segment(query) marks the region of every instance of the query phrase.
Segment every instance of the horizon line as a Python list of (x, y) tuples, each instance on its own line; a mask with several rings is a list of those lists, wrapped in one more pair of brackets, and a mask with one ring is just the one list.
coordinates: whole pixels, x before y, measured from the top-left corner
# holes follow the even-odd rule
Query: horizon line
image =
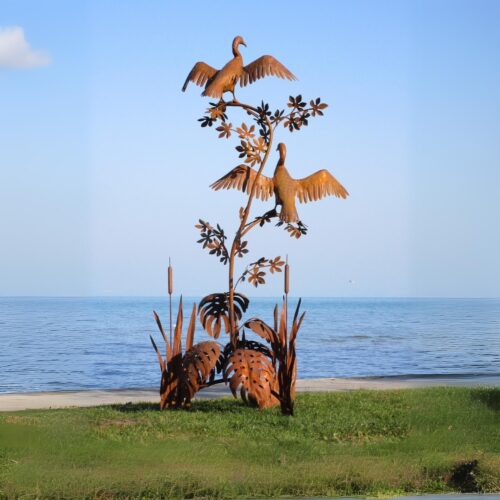
[[(306, 295), (300, 296), (288, 295), (292, 299), (296, 298), (299, 299), (418, 299), (427, 300), (431, 299), (452, 300), (500, 300), (500, 297), (486, 296), (388, 296), (350, 296)], [(29, 298), (43, 299), (70, 298), (90, 299), (95, 298), (165, 298), (165, 295), (73, 295), (0, 295), (0, 299)], [(276, 295), (267, 295), (263, 296), (247, 295), (249, 299), (279, 299), (283, 294)], [(194, 295), (180, 294), (172, 297), (175, 298), (202, 298), (204, 295)]]

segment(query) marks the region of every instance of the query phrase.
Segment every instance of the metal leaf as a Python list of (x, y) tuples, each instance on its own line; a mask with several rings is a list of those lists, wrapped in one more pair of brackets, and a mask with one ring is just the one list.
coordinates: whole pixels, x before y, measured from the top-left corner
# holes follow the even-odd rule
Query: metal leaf
[[(225, 333), (229, 333), (229, 293), (215, 293), (207, 296), (202, 299), (199, 304), (199, 315), (202, 326), (209, 335), (217, 339), (219, 336), (222, 328), (222, 324), (224, 324)], [(248, 298), (239, 293), (234, 293), (234, 308), (236, 320), (240, 320), (243, 314), (247, 309), (249, 302)]]
[(190, 400), (207, 380), (214, 369), (220, 356), (220, 349), (217, 343), (212, 341), (205, 341), (195, 345), (185, 352), (182, 363), (183, 368), (182, 377), (183, 390), (187, 392)]
[(252, 318), (244, 323), (244, 327), (248, 328), (265, 340), (270, 344), (274, 344), (278, 342), (277, 335), (273, 328), (272, 328), (259, 318)]
[(191, 400), (197, 391), (201, 389), (214, 371), (220, 356), (220, 349), (217, 343), (208, 341), (193, 345), (196, 317), (196, 304), (192, 308), (186, 339), (186, 352), (182, 353), (182, 343), (181, 339), (183, 322), (182, 301), (181, 297), (174, 334), (173, 346), (170, 346), (158, 316), (155, 312), (154, 316), (167, 347), (167, 360), (163, 358), (153, 338), (150, 336), (151, 341), (158, 358), (162, 374), (160, 388), (160, 408), (186, 408), (190, 406)]
[(230, 388), (235, 398), (239, 390), (242, 399), (248, 403), (263, 408), (274, 406), (278, 404), (278, 400), (273, 394), (276, 390), (277, 386), (274, 368), (270, 360), (263, 353), (250, 349), (236, 349), (229, 358), (224, 374), (225, 379), (229, 382)]

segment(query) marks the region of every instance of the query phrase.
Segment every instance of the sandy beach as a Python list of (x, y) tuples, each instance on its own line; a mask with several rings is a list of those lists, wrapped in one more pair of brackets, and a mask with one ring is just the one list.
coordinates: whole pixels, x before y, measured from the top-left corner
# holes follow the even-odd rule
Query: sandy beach
[[(31, 409), (40, 409), (70, 407), (84, 407), (111, 404), (119, 404), (143, 402), (157, 402), (159, 398), (158, 390), (154, 388), (133, 388), (129, 389), (112, 389), (22, 393), (12, 393), (0, 394), (0, 411), (15, 411)], [(500, 386), (500, 375), (482, 376), (450, 376), (433, 377), (388, 377), (303, 379), (297, 381), (297, 392), (353, 391), (358, 389), (379, 390), (404, 389), (413, 388), (446, 386), (462, 386), (466, 387), (483, 386)], [(216, 398), (232, 395), (225, 385), (221, 384), (206, 389), (198, 393), (196, 398)]]

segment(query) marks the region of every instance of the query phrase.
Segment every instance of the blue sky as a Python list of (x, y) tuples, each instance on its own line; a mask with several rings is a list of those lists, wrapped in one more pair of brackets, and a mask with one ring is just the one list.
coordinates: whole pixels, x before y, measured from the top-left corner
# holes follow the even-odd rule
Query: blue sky
[[(500, 297), (500, 169), (500, 64), (500, 3), (495, 1), (376, 1), (244, 2), (90, 1), (85, 2), (0, 0), (0, 29), (14, 28), (27, 45), (19, 68), (2, 52), (0, 35), (0, 295), (159, 295), (165, 292), (165, 271), (169, 255), (175, 263), (176, 289), (192, 296), (225, 289), (226, 270), (197, 246), (194, 224), (199, 217), (235, 230), (237, 209), (244, 199), (239, 192), (212, 192), (207, 186), (237, 164), (233, 142), (218, 140), (213, 130), (201, 129), (196, 121), (208, 104), (193, 85), (184, 94), (179, 91), (190, 68), (199, 59), (220, 68), (230, 57), (231, 38), (240, 33), (249, 45), (241, 50), (247, 62), (265, 53), (273, 54), (299, 77), (298, 83), (269, 78), (237, 92), (240, 99), (254, 104), (265, 98), (273, 108), (282, 107), (290, 94), (321, 98), (330, 104), (324, 117), (314, 120), (299, 134), (280, 130), (277, 139), (288, 144), (288, 169), (298, 178), (320, 168), (329, 168), (352, 194), (347, 200), (328, 199), (298, 207), (310, 233), (298, 242), (272, 226), (250, 234), (251, 258), (288, 254), (293, 267), (293, 294), (307, 296), (405, 296)], [(272, 280), (257, 294), (280, 294), (281, 282)], [(267, 172), (270, 176), (278, 157), (272, 156)], [(241, 122), (245, 116), (234, 113), (232, 123)], [(258, 201), (259, 213), (269, 208)]]

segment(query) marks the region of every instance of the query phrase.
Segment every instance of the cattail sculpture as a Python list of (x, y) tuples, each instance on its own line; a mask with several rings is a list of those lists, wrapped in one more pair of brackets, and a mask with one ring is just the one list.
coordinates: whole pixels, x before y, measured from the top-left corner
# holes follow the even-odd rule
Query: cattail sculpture
[(172, 305), (173, 283), (173, 269), (171, 265), (171, 260), (169, 256), (168, 277), (168, 283), (169, 305), (169, 324), (170, 328), (169, 335), (170, 344), (172, 344), (172, 333), (173, 329), (172, 320)]

